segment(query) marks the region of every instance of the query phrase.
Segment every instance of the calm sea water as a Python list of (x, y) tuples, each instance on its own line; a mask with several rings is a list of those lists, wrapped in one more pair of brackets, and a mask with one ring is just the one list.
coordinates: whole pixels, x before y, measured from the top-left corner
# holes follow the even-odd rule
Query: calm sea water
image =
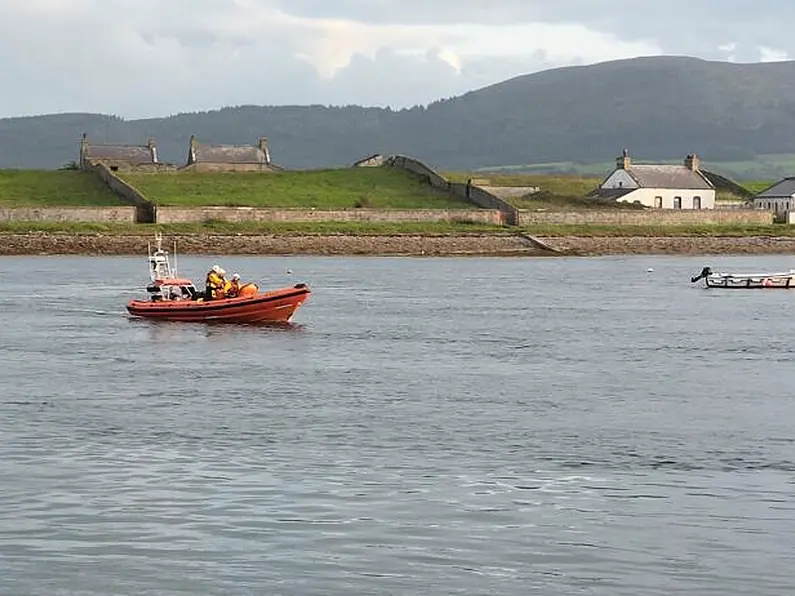
[[(269, 286), (307, 281), (315, 292), (289, 329), (142, 322), (128, 319), (123, 307), (145, 281), (146, 265), (140, 258), (0, 258), (2, 390), (0, 394), (0, 593), (17, 595), (200, 594), (405, 594), (772, 595), (795, 594), (795, 292), (721, 292), (690, 285), (689, 278), (707, 264), (715, 269), (790, 268), (795, 262), (787, 257), (535, 259), (225, 258), (224, 267)], [(212, 259), (181, 258), (181, 272), (201, 279)]]

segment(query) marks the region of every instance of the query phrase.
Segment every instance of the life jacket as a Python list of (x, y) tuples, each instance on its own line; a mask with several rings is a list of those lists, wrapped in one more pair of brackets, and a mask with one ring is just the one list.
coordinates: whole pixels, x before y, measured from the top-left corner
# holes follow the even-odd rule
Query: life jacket
[(207, 274), (206, 284), (211, 296), (215, 298), (219, 297), (219, 290), (223, 291), (223, 281), (221, 277), (213, 271), (212, 271)]

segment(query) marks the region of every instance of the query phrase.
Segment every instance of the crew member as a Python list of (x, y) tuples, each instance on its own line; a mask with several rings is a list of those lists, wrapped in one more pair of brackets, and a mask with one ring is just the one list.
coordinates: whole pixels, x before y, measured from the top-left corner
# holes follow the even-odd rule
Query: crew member
[(231, 280), (225, 285), (224, 292), (225, 296), (231, 298), (239, 296), (240, 290), (240, 276), (238, 273), (234, 273)]
[(206, 283), (206, 299), (210, 300), (222, 298), (224, 281), (223, 276), (224, 272), (220, 265), (215, 264), (207, 274)]

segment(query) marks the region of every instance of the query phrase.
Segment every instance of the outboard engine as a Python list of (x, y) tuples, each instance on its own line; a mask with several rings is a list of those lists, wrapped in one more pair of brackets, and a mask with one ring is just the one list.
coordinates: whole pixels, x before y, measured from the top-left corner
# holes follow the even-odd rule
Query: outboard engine
[(704, 267), (699, 275), (694, 277), (691, 277), (691, 283), (695, 283), (701, 279), (705, 278), (712, 274), (712, 271), (710, 267)]

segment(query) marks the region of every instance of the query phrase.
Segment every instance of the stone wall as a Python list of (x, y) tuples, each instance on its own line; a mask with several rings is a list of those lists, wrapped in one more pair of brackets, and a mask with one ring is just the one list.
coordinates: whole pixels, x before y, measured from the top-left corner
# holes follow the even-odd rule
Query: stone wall
[(95, 174), (123, 201), (135, 206), (135, 221), (139, 223), (154, 223), (155, 219), (154, 210), (154, 205), (146, 199), (144, 195), (112, 172), (106, 165), (100, 163), (86, 165), (87, 170)]
[(281, 167), (265, 163), (225, 163), (199, 162), (182, 167), (180, 171), (193, 172), (259, 172), (266, 173), (282, 171)]
[(484, 209), (498, 210), (503, 213), (505, 223), (509, 225), (516, 225), (517, 219), (517, 211), (514, 206), (485, 190), (472, 184), (458, 183), (451, 182), (423, 163), (415, 159), (405, 156), (391, 156), (386, 162), (389, 166), (407, 171), (424, 179), (434, 188), (451, 193), (467, 200)]
[(136, 219), (136, 207), (121, 206), (119, 207), (71, 207), (49, 208), (0, 208), (0, 221), (10, 222), (14, 221), (37, 222), (81, 222), (104, 223), (134, 223)]
[(487, 184), (479, 184), (474, 180), (471, 182), (483, 190), (501, 199), (518, 198), (539, 192), (541, 187), (494, 186)]
[(712, 224), (773, 224), (773, 216), (771, 212), (747, 209), (717, 209), (713, 210), (626, 210), (554, 212), (520, 210), (518, 214), (518, 225), (549, 224), (633, 225), (689, 225)]
[(503, 225), (504, 221), (503, 214), (498, 210), (436, 210), (392, 210), (370, 209), (330, 210), (296, 209), (269, 209), (265, 208), (212, 206), (192, 208), (158, 206), (156, 210), (156, 222), (160, 224), (175, 223), (199, 223), (207, 221), (244, 222), (322, 222), (327, 221), (350, 222), (470, 222), (494, 225)]

